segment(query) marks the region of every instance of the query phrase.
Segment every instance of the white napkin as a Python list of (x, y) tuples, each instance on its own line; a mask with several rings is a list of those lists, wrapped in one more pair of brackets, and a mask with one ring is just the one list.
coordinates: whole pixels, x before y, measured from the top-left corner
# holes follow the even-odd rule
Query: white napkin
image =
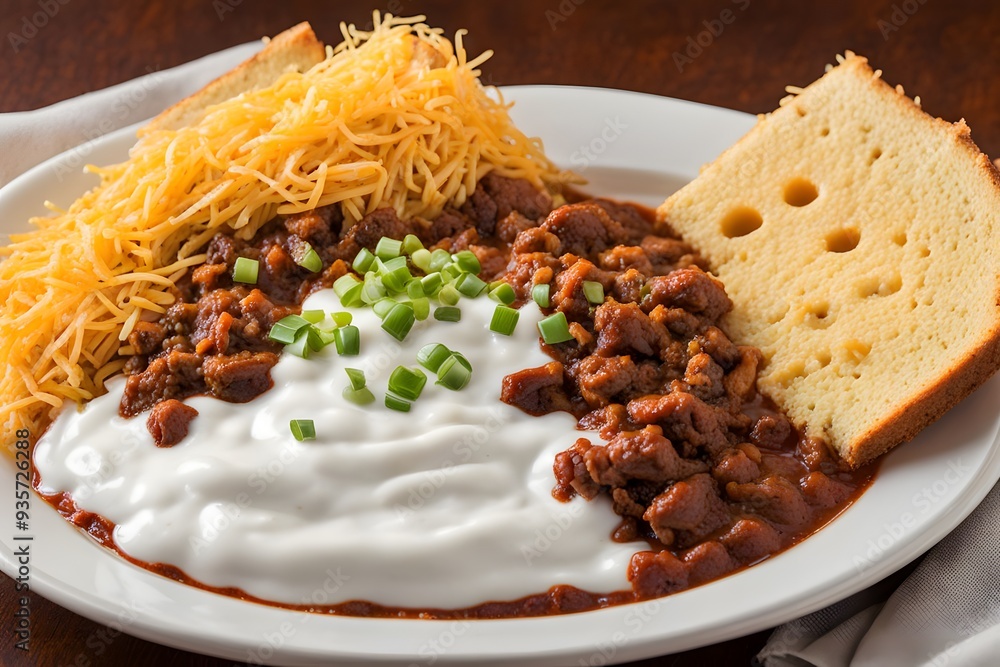
[(31, 167), (61, 152), (94, 140), (112, 131), (151, 117), (199, 89), (212, 80), (260, 50), (263, 43), (254, 42), (236, 46), (168, 70), (150, 72), (139, 78), (36, 110), (0, 114), (0, 187)]
[[(899, 574), (828, 608), (786, 624), (777, 629), (757, 658), (767, 667), (816, 667), (917, 665), (959, 667), (1000, 665), (1000, 523), (1000, 484), (954, 533), (933, 548), (910, 575)], [(0, 114), (0, 187), (36, 164), (63, 151), (152, 116), (201, 87), (259, 50), (262, 45), (256, 42), (237, 46), (175, 68), (151, 73), (134, 80), (33, 111)]]

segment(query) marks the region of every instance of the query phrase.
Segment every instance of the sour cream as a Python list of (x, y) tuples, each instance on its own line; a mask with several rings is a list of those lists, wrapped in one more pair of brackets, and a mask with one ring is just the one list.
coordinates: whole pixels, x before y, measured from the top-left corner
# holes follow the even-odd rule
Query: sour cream
[[(307, 360), (285, 353), (272, 371), (274, 388), (241, 406), (206, 397), (186, 399), (199, 412), (186, 439), (172, 448), (156, 448), (145, 426), (145, 415), (123, 420), (117, 412), (125, 381), (111, 383), (109, 392), (79, 410), (66, 409), (39, 442), (34, 453), (44, 493), (68, 492), (81, 507), (117, 523), (114, 537), (121, 550), (139, 560), (172, 564), (200, 582), (217, 587), (237, 587), (259, 598), (286, 603), (332, 603), (360, 599), (391, 606), (457, 608), (540, 593), (560, 583), (599, 593), (627, 589), (628, 560), (643, 544), (617, 544), (608, 539), (618, 520), (606, 498), (561, 503), (552, 498), (554, 456), (581, 436), (573, 417), (564, 413), (533, 417), (498, 400), (504, 375), (551, 361), (538, 347), (536, 323), (543, 316), (533, 303), (524, 306), (513, 337), (492, 333), (488, 326), (495, 302), (484, 297), (462, 301), (459, 323), (419, 322), (402, 344), (389, 337), (370, 308), (352, 311), (361, 333), (361, 355), (339, 358), (332, 346)], [(416, 366), (416, 351), (436, 341), (466, 355), (474, 369), (470, 385), (458, 392), (434, 384), (434, 374), (409, 413), (394, 412), (381, 404), (389, 374), (397, 365)], [(343, 398), (347, 367), (363, 368), (378, 402), (357, 407)], [(317, 439), (297, 443), (289, 430), (290, 419), (313, 419)], [(310, 296), (304, 309), (343, 310), (328, 289)]]

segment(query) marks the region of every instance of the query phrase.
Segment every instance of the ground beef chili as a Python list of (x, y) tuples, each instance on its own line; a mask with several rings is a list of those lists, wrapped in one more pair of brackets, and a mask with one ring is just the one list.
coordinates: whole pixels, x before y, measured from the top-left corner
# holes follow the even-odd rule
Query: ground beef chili
[[(501, 399), (534, 415), (564, 410), (577, 416), (581, 428), (597, 430), (604, 442), (585, 436), (555, 458), (555, 498), (566, 501), (578, 494), (589, 500), (605, 494), (622, 520), (613, 537), (618, 541), (646, 540), (651, 547), (633, 556), (628, 573), (636, 599), (661, 596), (702, 583), (758, 561), (797, 542), (830, 520), (871, 479), (873, 468), (850, 472), (820, 443), (801, 438), (784, 415), (756, 392), (756, 376), (763, 355), (755, 348), (733, 344), (718, 324), (732, 306), (722, 284), (705, 271), (704, 261), (680, 239), (654, 235), (650, 219), (643, 209), (596, 200), (556, 208), (539, 226), (522, 228), (514, 238), (506, 278), (524, 300), (538, 283), (550, 283), (551, 310), (565, 313), (573, 340), (542, 347), (554, 361), (506, 376)], [(608, 297), (594, 308), (584, 295), (583, 281), (599, 281)]]
[[(401, 221), (392, 209), (377, 209), (347, 230), (336, 206), (272, 220), (248, 241), (220, 232), (206, 246), (206, 261), (176, 286), (176, 301), (159, 320), (139, 322), (127, 339), (132, 351), (120, 413), (127, 418), (150, 410), (147, 425), (158, 447), (180, 443), (198, 412), (181, 401), (197, 393), (240, 404), (268, 390), (281, 347), (267, 337), (273, 323), (297, 311), (305, 297), (342, 277), (360, 248), (372, 250), (383, 235), (398, 239), (412, 232), (430, 249), (471, 250), (481, 262), (483, 280), (507, 280), (522, 305), (538, 283), (550, 284), (550, 312), (565, 312), (573, 341), (542, 347), (554, 360), (542, 366), (512, 373), (503, 381), (502, 400), (535, 415), (566, 410), (591, 432), (555, 458), (556, 499), (607, 497), (622, 520), (611, 538), (621, 541), (644, 540), (650, 546), (633, 557), (628, 574), (633, 590), (597, 594), (562, 585), (518, 600), (489, 602), (457, 610), (394, 608), (359, 600), (328, 607), (303, 607), (258, 600), (240, 590), (206, 587), (168, 564), (138, 563), (158, 573), (208, 590), (278, 606), (347, 615), (424, 618), (491, 618), (575, 612), (667, 594), (713, 579), (788, 547), (825, 524), (865, 487), (875, 470), (847, 471), (819, 444), (800, 437), (781, 413), (755, 392), (760, 351), (732, 343), (718, 325), (732, 303), (692, 248), (677, 238), (654, 233), (651, 211), (641, 207), (566, 193), (570, 203), (555, 208), (552, 199), (525, 182), (487, 174), (461, 209), (447, 208), (435, 219)], [(47, 497), (62, 514), (113, 549), (110, 521), (78, 508), (68, 495)], [(259, 260), (257, 285), (235, 284), (231, 278), (237, 257)], [(607, 298), (594, 308), (583, 292), (584, 281), (600, 282)], [(296, 263), (311, 246), (323, 261), (322, 271), (311, 272)]]

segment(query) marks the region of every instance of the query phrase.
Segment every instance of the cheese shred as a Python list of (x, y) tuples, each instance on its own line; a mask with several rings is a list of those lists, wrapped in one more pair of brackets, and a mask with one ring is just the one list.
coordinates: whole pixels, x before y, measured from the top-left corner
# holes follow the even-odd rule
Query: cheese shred
[(512, 123), (500, 92), (480, 84), (478, 68), (492, 53), (468, 60), (459, 30), (453, 43), (419, 17), (401, 18), (376, 13), (372, 32), (342, 24), (343, 42), (307, 72), (285, 72), (270, 86), (244, 93), (206, 109), (198, 123), (175, 130), (143, 129), (126, 162), (108, 167), (87, 166), (102, 181), (63, 212), (53, 205), (54, 217), (32, 219), (33, 232), (11, 235), (11, 245), (0, 249), (0, 355), (8, 365), (0, 383), (0, 418), (5, 436), (27, 427), (36, 438), (66, 401), (84, 402), (104, 392), (104, 382), (123, 368), (129, 332), (140, 319), (154, 319), (174, 301), (174, 284), (191, 266), (204, 262), (203, 248), (212, 235), (229, 227), (240, 238), (250, 238), (269, 219), (331, 205), (340, 206), (347, 227), (379, 207), (392, 206), (400, 217), (433, 217), (447, 205), (460, 206), (489, 171), (551, 189), (572, 178), (545, 158), (540, 140), (525, 137)]

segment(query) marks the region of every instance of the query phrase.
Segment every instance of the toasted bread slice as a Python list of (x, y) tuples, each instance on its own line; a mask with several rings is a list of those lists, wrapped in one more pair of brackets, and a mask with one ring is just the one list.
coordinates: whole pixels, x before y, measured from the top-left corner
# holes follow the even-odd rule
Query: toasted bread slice
[(726, 287), (735, 305), (724, 324), (733, 340), (761, 347), (765, 358), (758, 384), (808, 436), (824, 439), (852, 466), (861, 465), (916, 435), (993, 374), (1000, 364), (1000, 175), (972, 141), (964, 120), (954, 124), (930, 117), (898, 89), (891, 88), (861, 58), (850, 54), (843, 62), (757, 124), (755, 128), (658, 209), (659, 219), (699, 249)]
[(141, 133), (164, 129), (173, 130), (196, 123), (207, 108), (246, 91), (270, 85), (282, 74), (291, 69), (302, 72), (325, 59), (325, 46), (317, 38), (308, 22), (303, 22), (288, 29), (271, 39), (261, 51), (235, 68), (216, 79), (197, 92), (170, 107), (154, 118), (142, 129)]

